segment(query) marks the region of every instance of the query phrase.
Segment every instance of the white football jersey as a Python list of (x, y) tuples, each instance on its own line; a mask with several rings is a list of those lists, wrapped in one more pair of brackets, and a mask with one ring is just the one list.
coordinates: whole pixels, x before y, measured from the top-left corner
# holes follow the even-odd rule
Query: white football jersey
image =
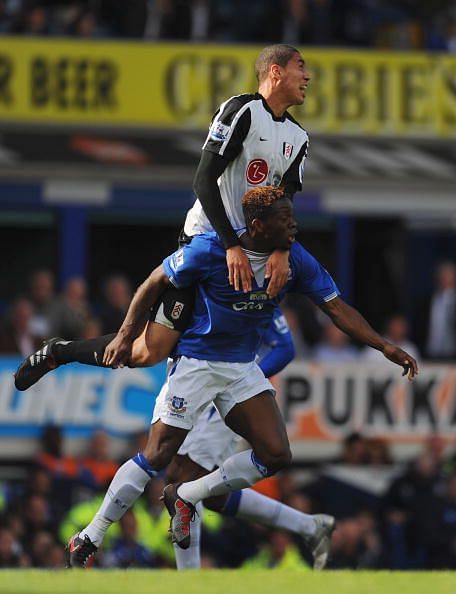
[[(218, 183), (225, 210), (229, 220), (235, 231), (239, 231), (246, 226), (242, 210), (241, 199), (248, 190), (256, 186), (273, 185), (292, 186), (294, 191), (301, 189), (304, 166), (309, 140), (307, 133), (287, 111), (281, 119), (275, 116), (262, 96), (258, 93), (234, 96), (222, 104), (213, 118), (203, 149), (226, 157), (230, 162), (220, 177)], [(213, 230), (198, 198), (187, 214), (184, 230), (188, 237)]]

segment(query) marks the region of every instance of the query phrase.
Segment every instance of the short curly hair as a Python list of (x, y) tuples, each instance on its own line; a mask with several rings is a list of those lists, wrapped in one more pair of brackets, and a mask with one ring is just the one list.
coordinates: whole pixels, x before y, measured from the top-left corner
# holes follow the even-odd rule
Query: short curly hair
[(258, 82), (261, 83), (267, 76), (271, 65), (276, 64), (282, 67), (285, 67), (293, 56), (300, 52), (294, 47), (287, 44), (276, 44), (274, 45), (268, 46), (263, 49), (258, 56), (255, 63), (255, 72)]
[(242, 205), (245, 219), (248, 227), (254, 219), (258, 219), (263, 220), (269, 216), (271, 205), (277, 201), (286, 197), (285, 188), (272, 186), (260, 186), (247, 191), (242, 200)]

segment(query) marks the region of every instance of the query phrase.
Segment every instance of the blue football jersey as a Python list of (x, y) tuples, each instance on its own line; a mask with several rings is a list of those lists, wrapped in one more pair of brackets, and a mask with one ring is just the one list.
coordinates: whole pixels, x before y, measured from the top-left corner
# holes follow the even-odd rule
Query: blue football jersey
[(235, 362), (248, 362), (254, 360), (265, 333), (269, 328), (275, 308), (287, 292), (303, 293), (317, 304), (333, 299), (339, 292), (332, 278), (311, 254), (296, 242), (291, 246), (289, 280), (276, 298), (270, 299), (266, 292), (265, 267), (269, 255), (245, 250), (255, 275), (250, 292), (236, 291), (229, 285), (225, 251), (215, 232), (195, 236), (189, 244), (184, 246), (163, 261), (164, 271), (173, 285), (179, 288), (197, 284), (197, 289), (192, 321), (179, 340), (175, 350), (176, 354), (205, 360)]

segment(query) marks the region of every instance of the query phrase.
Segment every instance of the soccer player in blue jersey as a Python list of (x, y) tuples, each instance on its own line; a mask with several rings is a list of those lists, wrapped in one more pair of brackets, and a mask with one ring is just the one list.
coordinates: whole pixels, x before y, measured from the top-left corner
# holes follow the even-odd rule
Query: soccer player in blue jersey
[[(256, 351), (271, 321), (276, 302), (287, 292), (301, 292), (311, 299), (344, 331), (357, 341), (381, 351), (387, 359), (401, 366), (411, 380), (417, 372), (417, 362), (407, 353), (380, 337), (358, 312), (343, 301), (331, 276), (302, 246), (294, 242), (296, 231), (291, 202), (280, 188), (262, 187), (248, 191), (242, 202), (248, 230), (242, 237), (243, 247), (253, 269), (252, 290), (247, 294), (236, 289), (228, 283), (225, 250), (215, 233), (200, 235), (165, 260), (138, 289), (116, 338), (105, 350), (105, 357), (120, 365), (127, 363), (150, 306), (169, 283), (179, 287), (197, 283), (197, 294), (191, 323), (178, 342), (165, 386), (156, 402), (149, 439), (144, 451), (125, 463), (116, 474), (94, 522), (70, 543), (69, 554), (85, 558), (97, 549), (91, 537), (119, 519), (141, 494), (150, 478), (168, 465), (203, 410), (213, 401), (226, 424), (250, 443), (251, 449), (231, 455), (217, 470), (194, 481), (165, 487), (164, 500), (172, 518), (171, 525), (174, 542), (184, 549), (190, 547), (190, 525), (197, 504), (205, 499), (245, 488), (287, 466), (292, 460), (284, 423), (274, 397), (274, 389), (255, 362)], [(272, 249), (290, 249), (289, 280), (276, 299), (266, 293), (265, 264)]]

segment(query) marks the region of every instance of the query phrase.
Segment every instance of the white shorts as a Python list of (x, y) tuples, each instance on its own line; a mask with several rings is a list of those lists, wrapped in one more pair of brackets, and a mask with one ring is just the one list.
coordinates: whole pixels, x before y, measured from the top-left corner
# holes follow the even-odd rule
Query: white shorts
[(230, 429), (224, 422), (216, 408), (211, 403), (200, 416), (196, 424), (185, 439), (178, 452), (179, 455), (186, 455), (194, 462), (209, 471), (220, 465), (229, 457), (236, 452), (241, 437)]
[(167, 379), (156, 400), (152, 421), (154, 423), (159, 420), (169, 425), (189, 430), (196, 425), (198, 419), (206, 407), (213, 401), (223, 419), (236, 404), (243, 402), (265, 391), (269, 391), (275, 396), (275, 390), (272, 385), (255, 362), (243, 363), (216, 362), (196, 359), (183, 356), (168, 366)]

